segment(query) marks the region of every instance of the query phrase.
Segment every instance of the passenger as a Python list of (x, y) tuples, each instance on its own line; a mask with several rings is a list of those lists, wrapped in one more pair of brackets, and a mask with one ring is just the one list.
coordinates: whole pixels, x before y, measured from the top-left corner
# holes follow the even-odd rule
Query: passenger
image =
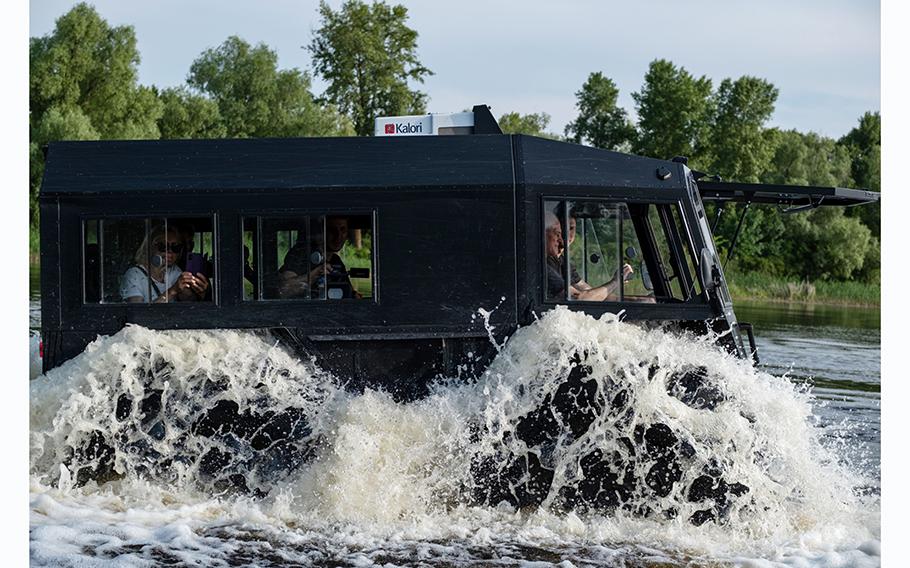
[[(548, 211), (545, 216), (545, 246), (547, 254), (547, 299), (565, 299), (565, 283), (562, 270), (562, 257), (567, 249), (564, 245), (562, 234), (562, 225), (556, 215)], [(615, 301), (619, 299), (618, 295), (619, 281), (617, 275), (606, 283), (597, 287), (593, 287), (582, 279), (574, 267), (571, 267), (571, 280), (569, 288), (570, 298), (574, 300), (591, 301)], [(570, 215), (569, 222), (568, 240), (570, 244), (574, 241), (576, 230), (576, 219)], [(623, 266), (623, 279), (627, 281), (634, 271), (626, 262)]]
[[(178, 234), (185, 245), (175, 264), (183, 267), (189, 272), (194, 274), (201, 272), (202, 276), (208, 278), (206, 275), (214, 275), (214, 265), (207, 255), (200, 253), (195, 253), (195, 238), (196, 232), (192, 222), (185, 222), (179, 225), (175, 224)], [(201, 300), (211, 301), (212, 288), (210, 284)]]
[(204, 299), (210, 283), (203, 273), (182, 272), (176, 262), (185, 249), (185, 241), (175, 227), (170, 227), (165, 231), (164, 227), (155, 227), (146, 237), (136, 252), (133, 260), (134, 264), (122, 275), (120, 292), (122, 300), (132, 303), (158, 303), (178, 301), (196, 301)]
[[(362, 298), (361, 294), (354, 290), (346, 267), (339, 254), (348, 240), (348, 218), (341, 216), (326, 217), (325, 226), (325, 240), (326, 258), (322, 260), (320, 252), (321, 247), (321, 239), (316, 240), (307, 247), (301, 242), (296, 243), (286, 254), (283, 265), (279, 270), (279, 296), (283, 298), (299, 297), (309, 295), (314, 298), (321, 297), (320, 289), (324, 284), (328, 299)], [(317, 266), (308, 272), (308, 267), (313, 265)]]

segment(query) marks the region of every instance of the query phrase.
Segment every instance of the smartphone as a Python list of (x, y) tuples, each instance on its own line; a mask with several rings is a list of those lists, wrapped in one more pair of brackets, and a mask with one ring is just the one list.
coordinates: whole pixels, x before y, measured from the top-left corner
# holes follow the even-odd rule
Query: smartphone
[(198, 273), (202, 273), (204, 269), (205, 262), (202, 254), (198, 253), (192, 253), (192, 252), (187, 255), (186, 271), (194, 275)]

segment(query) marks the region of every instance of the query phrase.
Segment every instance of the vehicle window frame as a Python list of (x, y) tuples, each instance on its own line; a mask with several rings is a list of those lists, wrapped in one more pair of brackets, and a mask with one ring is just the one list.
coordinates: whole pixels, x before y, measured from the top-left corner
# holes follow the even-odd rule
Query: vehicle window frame
[[(93, 309), (104, 308), (125, 307), (143, 309), (154, 305), (158, 309), (168, 305), (181, 305), (185, 308), (188, 302), (129, 302), (125, 301), (109, 302), (102, 301), (86, 302), (87, 261), (86, 248), (86, 228), (88, 223), (92, 221), (98, 222), (99, 258), (100, 269), (98, 278), (103, 282), (104, 243), (101, 237), (103, 231), (101, 221), (144, 221), (146, 235), (151, 229), (151, 221), (158, 218), (167, 221), (174, 219), (191, 219), (210, 218), (212, 227), (213, 274), (210, 279), (211, 299), (192, 303), (208, 306), (217, 306), (221, 305), (218, 281), (220, 271), (219, 236), (219, 216), (217, 211), (206, 211), (204, 212), (163, 212), (153, 215), (146, 213), (102, 214), (86, 212), (78, 217), (80, 230), (79, 242), (80, 246), (79, 280), (80, 286), (79, 305), (83, 308)], [(101, 289), (103, 299), (103, 289)]]
[[(686, 218), (679, 200), (675, 198), (655, 199), (638, 199), (621, 196), (562, 195), (540, 194), (539, 199), (541, 232), (535, 237), (539, 244), (541, 238), (545, 238), (547, 203), (565, 204), (576, 202), (600, 202), (610, 204), (624, 204), (627, 208), (631, 204), (654, 206), (676, 207), (683, 227), (677, 227), (674, 221), (669, 228), (661, 222), (661, 229), (670, 247), (670, 240), (668, 233), (685, 240), (685, 244), (690, 252), (694, 250), (689, 230), (684, 222)], [(565, 286), (564, 297), (559, 299), (549, 298), (546, 289), (547, 260), (546, 247), (540, 246), (541, 278), (539, 286), (543, 305), (552, 306), (560, 305), (626, 307), (635, 305), (636, 309), (651, 310), (662, 309), (675, 302), (662, 302), (658, 301), (654, 303), (625, 300), (611, 300), (595, 301), (574, 299), (569, 296), (569, 287)], [(673, 299), (682, 304), (708, 305), (703, 293), (697, 293), (693, 283), (685, 298)], [(688, 273), (687, 263), (680, 258), (659, 259), (659, 266), (663, 269), (664, 265), (671, 264), (671, 268)], [(568, 243), (568, 229), (569, 207), (563, 205), (562, 234), (563, 242)], [(565, 282), (569, 282), (569, 254), (567, 250), (560, 268)], [(654, 228), (645, 214), (644, 220), (651, 232), (648, 236), (652, 242), (656, 239)], [(698, 274), (690, 274), (691, 279), (697, 282)], [(667, 274), (664, 269), (661, 277), (666, 278)], [(641, 245), (641, 240), (636, 231), (636, 235)]]
[[(317, 209), (305, 209), (285, 210), (278, 212), (266, 210), (245, 211), (239, 215), (240, 237), (241, 242), (240, 251), (239, 275), (241, 282), (241, 305), (255, 305), (263, 303), (291, 303), (305, 305), (322, 305), (351, 302), (379, 304), (378, 238), (378, 211), (374, 208), (365, 209), (333, 208), (319, 208)], [(262, 265), (262, 219), (281, 219), (298, 220), (304, 217), (321, 217), (325, 218), (333, 216), (362, 217), (369, 216), (371, 224), (371, 269), (370, 278), (372, 285), (372, 295), (368, 298), (315, 299), (307, 298), (263, 298), (263, 275), (260, 269)], [(255, 220), (255, 230), (253, 234), (251, 256), (255, 263), (257, 281), (255, 290), (258, 296), (248, 299), (243, 291), (244, 269), (243, 246), (245, 244), (246, 220)]]
[(698, 260), (691, 233), (686, 223), (681, 203), (666, 204), (666, 217), (661, 213), (661, 209), (657, 209), (662, 224), (669, 224), (663, 228), (665, 233), (674, 237), (679, 237), (682, 241), (676, 243), (677, 247), (684, 249), (676, 251), (679, 256), (677, 261), (687, 280), (686, 301), (698, 298), (703, 294), (703, 287), (699, 279), (698, 270)]

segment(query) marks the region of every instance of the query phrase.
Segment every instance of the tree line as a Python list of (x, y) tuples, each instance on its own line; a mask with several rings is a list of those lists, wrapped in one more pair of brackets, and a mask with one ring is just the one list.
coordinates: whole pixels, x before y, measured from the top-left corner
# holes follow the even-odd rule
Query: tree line
[[(414, 87), (433, 73), (417, 58), (417, 32), (407, 26), (408, 13), (404, 6), (348, 0), (335, 11), (322, 1), (318, 10), (318, 26), (308, 46), (313, 73), (328, 84), (322, 95), (313, 93), (311, 74), (297, 69), (279, 69), (276, 53), (263, 43), (252, 45), (235, 35), (200, 54), (191, 65), (184, 85), (165, 88), (138, 84), (139, 53), (133, 26), (110, 26), (90, 4), (78, 4), (58, 19), (51, 34), (30, 39), (30, 216), (34, 228), (37, 222), (37, 194), (43, 171), (43, 145), (56, 140), (216, 138), (371, 135), (375, 116), (426, 113), (427, 94)], [(577, 115), (561, 135), (547, 131), (551, 117), (546, 113), (505, 113), (498, 118), (504, 132), (530, 134), (660, 158), (687, 156), (691, 168), (734, 181), (853, 187), (880, 190), (880, 114), (866, 112), (851, 131), (837, 140), (815, 134), (767, 127), (779, 92), (770, 82), (756, 77), (724, 78), (716, 87), (709, 77), (698, 77), (662, 58), (651, 63), (639, 91), (632, 93), (637, 117), (635, 121), (618, 104), (619, 89), (602, 72), (593, 72), (575, 94)], [(849, 209), (821, 208), (804, 214), (783, 215), (774, 209), (752, 207), (738, 237), (734, 263), (741, 270), (757, 270), (787, 277), (837, 280), (858, 278), (875, 283), (879, 278), (880, 205)], [(721, 250), (728, 246), (739, 218), (737, 206), (728, 206), (719, 218), (716, 237)]]
[[(687, 156), (689, 167), (727, 181), (864, 188), (880, 192), (880, 113), (864, 112), (855, 127), (837, 141), (817, 134), (767, 127), (779, 92), (769, 81), (755, 77), (725, 78), (715, 89), (710, 77), (698, 77), (662, 58), (651, 63), (640, 90), (632, 94), (638, 118), (635, 123), (617, 103), (619, 91), (614, 82), (599, 72), (591, 73), (576, 95), (577, 118), (567, 125), (563, 137), (546, 131), (551, 117), (544, 113), (506, 114), (499, 120), (505, 131), (548, 136), (602, 148), (667, 159), (677, 156)], [(735, 242), (734, 267), (744, 271), (758, 271), (788, 278), (880, 282), (880, 203), (855, 208), (823, 207), (805, 213), (785, 214), (772, 207), (751, 207)], [(721, 252), (728, 252), (744, 205), (728, 205), (718, 218), (716, 209), (708, 204), (708, 214), (717, 221), (715, 237)]]

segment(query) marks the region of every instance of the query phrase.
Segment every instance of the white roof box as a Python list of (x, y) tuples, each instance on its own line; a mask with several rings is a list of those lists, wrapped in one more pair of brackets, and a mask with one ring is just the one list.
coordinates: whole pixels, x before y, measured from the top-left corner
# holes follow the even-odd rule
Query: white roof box
[(473, 134), (474, 130), (474, 112), (461, 112), (459, 113), (437, 113), (422, 115), (391, 117), (379, 117), (375, 119), (374, 136), (405, 136), (440, 135)]
[(470, 112), (435, 114), (393, 117), (380, 117), (375, 119), (374, 128), (374, 136), (402, 136), (480, 134), (489, 134), (502, 135), (502, 131), (487, 105), (475, 105)]

